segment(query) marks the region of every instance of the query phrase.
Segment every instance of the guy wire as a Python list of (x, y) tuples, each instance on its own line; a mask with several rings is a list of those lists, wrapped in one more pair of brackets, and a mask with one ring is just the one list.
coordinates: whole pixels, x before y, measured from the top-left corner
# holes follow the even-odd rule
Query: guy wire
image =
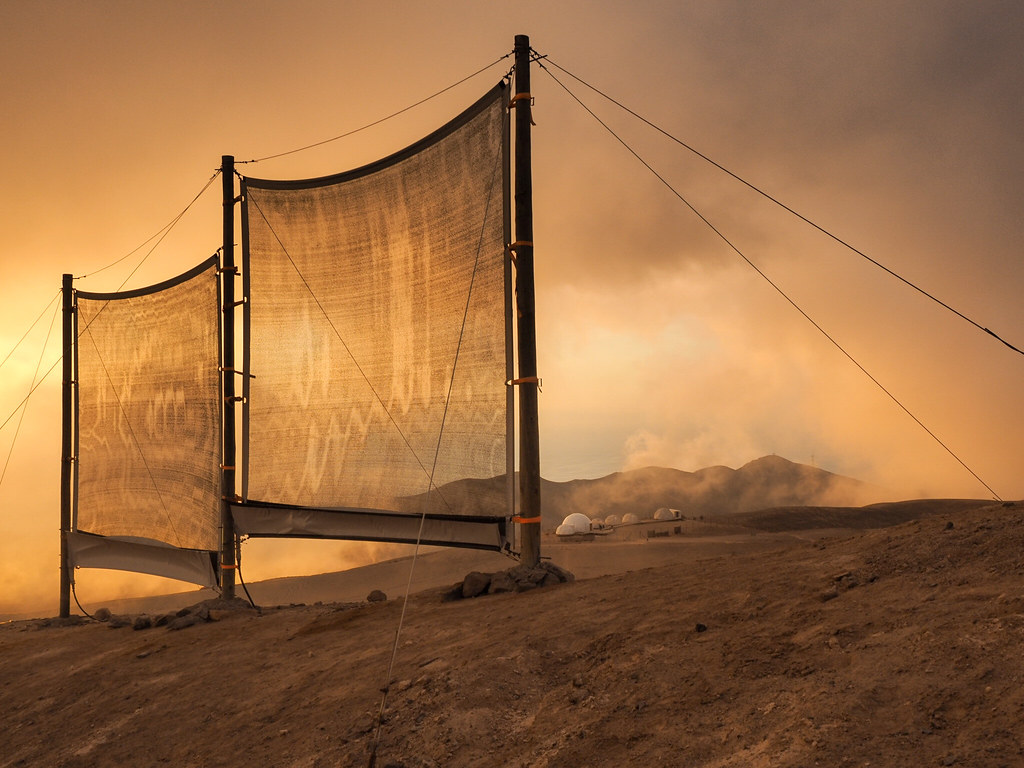
[[(2, 485), (4, 479), (13, 454), (15, 445), (28, 407), (28, 397), (23, 400), (24, 406), (21, 411), (21, 415), (14, 433), (8, 454), (4, 464), (2, 472), (0, 472), (0, 485)], [(51, 336), (55, 320), (60, 310), (59, 304), (54, 310), (48, 330), (47, 335), (43, 343), (30, 386), (30, 394), (36, 382), (45, 352)]]
[(293, 154), (324, 145), (358, 133), (385, 122), (417, 107), (439, 96), (484, 72), (513, 54), (509, 52), (503, 56), (435, 93), (386, 116), (355, 129), (350, 130), (339, 135), (294, 149), (250, 160), (236, 161), (236, 164), (243, 164), (256, 163)]
[(429, 509), (430, 493), (433, 486), (442, 441), (449, 408), (451, 401), (461, 348), (464, 338), (477, 273), (482, 249), (485, 230), (490, 211), (502, 156), (500, 145), (496, 159), (481, 225), (473, 268), (470, 278), (458, 342), (456, 348), (437, 440), (435, 444), (435, 451), (412, 558), (401, 612), (396, 630), (384, 685), (381, 690), (382, 698), (375, 724), (369, 759), (369, 768), (374, 768), (389, 691), (405, 616), (419, 550), (421, 545), (426, 516)]
[(682, 202), (732, 250), (756, 272), (834, 346), (845, 356), (939, 445), (998, 500), (1003, 499), (968, 465), (897, 398), (873, 376), (836, 340), (758, 267), (733, 243), (646, 161), (544, 66), (543, 62), (538, 62), (539, 66), (574, 100), (604, 128)]
[(53, 302), (57, 300), (61, 294), (61, 289), (58, 289), (56, 294), (47, 304), (32, 323), (26, 331), (10, 351), (0, 363), (0, 368), (3, 367), (21, 344), (28, 336), (39, 321), (45, 314)]
[[(990, 336), (1014, 351), (1024, 355), (1024, 351), (1004, 339), (993, 331), (977, 322), (896, 272), (771, 195), (639, 114), (607, 94), (546, 57), (538, 57), (545, 59), (553, 66), (685, 149), (713, 166), (828, 237), (835, 242), (856, 254)], [(548, 72), (564, 89), (564, 86)], [(543, 70), (543, 63), (538, 61)]]

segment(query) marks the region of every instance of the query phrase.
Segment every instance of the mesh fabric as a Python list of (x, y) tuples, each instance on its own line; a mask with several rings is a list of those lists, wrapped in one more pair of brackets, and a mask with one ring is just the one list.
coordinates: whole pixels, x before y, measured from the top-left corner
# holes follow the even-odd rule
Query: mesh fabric
[[(449, 503), (435, 487), (466, 477), (488, 478), (506, 474), (506, 386), (503, 161), (504, 93), (497, 87), (459, 118), (409, 149), (365, 168), (332, 177), (288, 182), (248, 179), (243, 181), (248, 330), (247, 463), (243, 495), (266, 502), (351, 509), (446, 513), (472, 513), (472, 502)], [(429, 510), (421, 503), (432, 473), (434, 481)]]
[(106, 294), (77, 292), (78, 352), (78, 499), (75, 530), (102, 535), (152, 540), (183, 548), (215, 550), (219, 547), (221, 423), (219, 371), (219, 295), (215, 257), (177, 279), (136, 291)]

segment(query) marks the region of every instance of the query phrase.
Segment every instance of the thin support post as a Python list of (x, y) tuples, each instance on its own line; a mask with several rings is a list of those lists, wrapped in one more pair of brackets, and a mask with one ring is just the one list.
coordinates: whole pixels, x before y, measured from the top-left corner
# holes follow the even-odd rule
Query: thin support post
[(532, 153), (531, 148), (532, 98), (530, 90), (530, 47), (528, 35), (516, 35), (515, 40), (515, 94), (513, 98), (515, 114), (515, 177), (514, 192), (516, 275), (516, 286), (519, 377), (520, 431), (520, 484), (521, 560), (524, 565), (535, 566), (540, 563), (541, 515), (538, 397), (535, 306), (532, 187)]
[(62, 372), (62, 427), (61, 460), (60, 523), (60, 575), (59, 616), (66, 619), (70, 614), (71, 578), (69, 563), (68, 536), (72, 524), (73, 473), (73, 418), (74, 357), (76, 350), (76, 341), (74, 337), (74, 320), (75, 304), (71, 274), (63, 274), (62, 279), (63, 341)]
[(223, 242), (221, 267), (222, 287), (222, 391), (223, 399), (222, 490), (220, 572), (222, 595), (223, 599), (232, 600), (235, 595), (235, 535), (230, 503), (235, 497), (235, 464), (236, 460), (235, 423), (234, 324), (235, 306), (234, 215), (235, 194), (234, 177), (234, 156), (222, 156), (223, 224)]

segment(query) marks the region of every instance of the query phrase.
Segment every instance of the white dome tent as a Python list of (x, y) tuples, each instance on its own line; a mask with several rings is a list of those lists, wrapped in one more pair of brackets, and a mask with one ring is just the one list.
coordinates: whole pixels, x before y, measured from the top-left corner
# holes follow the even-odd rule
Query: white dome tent
[(572, 513), (566, 517), (563, 521), (557, 528), (555, 532), (557, 536), (568, 536), (578, 534), (585, 534), (591, 532), (591, 520), (585, 514), (579, 513)]
[(635, 524), (639, 523), (639, 518), (636, 514), (632, 513), (626, 513), (622, 519), (622, 524)]
[(655, 512), (654, 519), (660, 521), (679, 519), (681, 511), (662, 507)]
[(605, 522), (605, 526), (612, 527), (621, 524), (620, 516), (612, 514), (606, 518)]

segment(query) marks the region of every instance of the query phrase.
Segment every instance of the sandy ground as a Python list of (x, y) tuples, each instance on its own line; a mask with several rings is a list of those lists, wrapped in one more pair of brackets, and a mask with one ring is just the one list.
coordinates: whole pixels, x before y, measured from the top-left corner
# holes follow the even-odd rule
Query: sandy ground
[[(893, 527), (827, 536), (807, 532), (711, 537), (703, 541), (600, 541), (547, 546), (546, 553), (580, 576), (574, 583), (445, 603), (443, 587), (415, 583), (400, 637), (376, 754), (376, 766), (745, 766), (1024, 766), (1024, 668), (1020, 651), (1024, 633), (1024, 504), (936, 508), (939, 513)], [(407, 561), (341, 574), (252, 587), (259, 602), (280, 594), (307, 605), (255, 610), (238, 607), (213, 609), (213, 619), (177, 631), (33, 620), (0, 625), (0, 766), (367, 766), (403, 599), (365, 603), (369, 590), (408, 579)], [(416, 569), (426, 582), (457, 582), (476, 555), (456, 552), (423, 557)]]

